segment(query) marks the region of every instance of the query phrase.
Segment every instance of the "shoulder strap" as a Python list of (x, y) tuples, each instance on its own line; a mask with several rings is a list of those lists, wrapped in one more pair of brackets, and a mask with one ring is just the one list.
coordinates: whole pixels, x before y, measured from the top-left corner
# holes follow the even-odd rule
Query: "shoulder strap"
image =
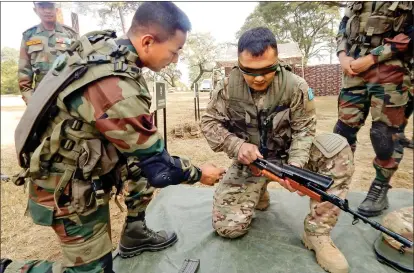
[[(45, 128), (42, 122), (45, 118), (49, 118), (51, 106), (55, 104), (58, 95), (63, 99), (73, 92), (86, 85), (101, 78), (112, 75), (118, 75), (138, 80), (141, 74), (141, 69), (137, 67), (129, 65), (132, 60), (138, 57), (123, 46), (118, 46), (114, 43), (107, 42), (104, 46), (100, 45), (98, 50), (92, 44), (97, 40), (97, 36), (102, 35), (101, 39), (108, 35), (107, 31), (91, 32), (81, 37), (81, 39), (74, 43), (68, 51), (58, 57), (49, 71), (42, 80), (37, 88), (38, 91), (33, 94), (21, 119), (15, 131), (15, 146), (18, 158), (19, 165), (22, 167), (28, 167), (29, 161), (29, 155), (40, 143), (40, 137)], [(109, 55), (102, 54), (109, 51)], [(108, 32), (112, 36), (114, 32)]]

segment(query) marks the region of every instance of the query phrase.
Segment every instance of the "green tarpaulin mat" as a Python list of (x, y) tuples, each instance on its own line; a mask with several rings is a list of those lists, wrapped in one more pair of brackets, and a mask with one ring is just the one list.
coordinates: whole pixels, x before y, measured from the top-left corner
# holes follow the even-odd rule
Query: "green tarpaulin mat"
[[(171, 247), (159, 252), (145, 252), (138, 256), (132, 258), (124, 259), (118, 256), (114, 260), (114, 270), (118, 273), (177, 273), (186, 258), (200, 259), (200, 266), (197, 273), (287, 273), (291, 272), (322, 273), (326, 272), (316, 263), (314, 253), (306, 249), (300, 241), (300, 237), (303, 231), (303, 220), (309, 209), (309, 198), (299, 196), (282, 189), (269, 190), (271, 198), (270, 208), (265, 212), (257, 211), (250, 230), (244, 237), (233, 240), (222, 238), (214, 232), (211, 222), (212, 205), (214, 188), (197, 188), (184, 185), (165, 187), (150, 204), (147, 210), (147, 225), (155, 230), (163, 229), (174, 230), (178, 237), (178, 242)], [(377, 261), (373, 249), (373, 243), (380, 232), (361, 222), (352, 226), (352, 215), (342, 212), (339, 220), (332, 233), (333, 240), (346, 257), (350, 266), (350, 273), (395, 273), (395, 270)], [(389, 194), (390, 207), (387, 211), (413, 205), (413, 191), (391, 190)], [(356, 208), (364, 198), (366, 193), (360, 192), (350, 192), (347, 197), (351, 208)], [(371, 218), (376, 221), (381, 221), (383, 216)]]

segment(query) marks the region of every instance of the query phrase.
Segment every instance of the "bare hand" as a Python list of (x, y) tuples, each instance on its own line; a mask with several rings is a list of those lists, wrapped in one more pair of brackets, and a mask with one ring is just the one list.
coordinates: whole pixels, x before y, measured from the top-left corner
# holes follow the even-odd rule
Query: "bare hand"
[(355, 76), (359, 73), (357, 73), (351, 68), (351, 62), (356, 60), (354, 58), (347, 56), (345, 52), (341, 52), (339, 55), (339, 60), (343, 71), (346, 75), (351, 76)]
[(350, 66), (352, 70), (353, 71), (359, 74), (360, 73), (367, 71), (371, 66), (375, 64), (375, 61), (373, 55), (369, 54), (369, 55), (364, 56), (355, 60), (351, 61)]
[(200, 180), (201, 183), (207, 185), (211, 186), (213, 185), (222, 178), (225, 173), (225, 169), (216, 167), (215, 165), (210, 163), (208, 163), (201, 165), (200, 168), (202, 172), (202, 176)]
[(238, 152), (238, 161), (243, 164), (245, 165), (249, 165), (250, 164), (258, 158), (263, 158), (263, 157), (258, 149), (258, 148), (256, 145), (248, 143), (243, 143), (240, 148)]

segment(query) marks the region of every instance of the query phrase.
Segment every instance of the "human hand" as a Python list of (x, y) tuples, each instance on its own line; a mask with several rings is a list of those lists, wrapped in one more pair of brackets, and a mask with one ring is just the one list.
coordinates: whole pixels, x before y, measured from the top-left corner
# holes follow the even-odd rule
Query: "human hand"
[(263, 158), (263, 157), (258, 149), (258, 148), (256, 145), (248, 143), (243, 143), (240, 148), (238, 152), (238, 161), (243, 164), (245, 165), (249, 165), (250, 164), (258, 158)]
[(354, 58), (347, 56), (345, 52), (341, 52), (339, 55), (339, 60), (343, 71), (346, 75), (351, 76), (355, 76), (359, 73), (357, 73), (351, 68), (351, 62), (356, 60)]
[(375, 64), (374, 56), (370, 54), (368, 55), (367, 55), (357, 59), (350, 62), (350, 67), (352, 70), (353, 71), (359, 74), (360, 73), (364, 72), (370, 68), (371, 66)]
[(216, 167), (213, 163), (207, 163), (200, 166), (200, 167), (202, 174), (200, 181), (203, 184), (207, 185), (212, 186), (218, 181), (223, 178), (223, 176), (225, 173), (225, 169)]

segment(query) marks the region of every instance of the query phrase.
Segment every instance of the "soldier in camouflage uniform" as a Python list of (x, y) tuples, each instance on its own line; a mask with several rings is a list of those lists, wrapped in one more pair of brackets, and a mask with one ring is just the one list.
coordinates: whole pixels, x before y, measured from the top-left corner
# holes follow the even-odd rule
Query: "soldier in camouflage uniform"
[(21, 44), (18, 74), (18, 82), (22, 97), (26, 104), (41, 80), (49, 70), (55, 59), (67, 49), (73, 41), (78, 39), (78, 33), (73, 29), (68, 26), (61, 24), (56, 21), (56, 8), (54, 2), (35, 2), (34, 10), (42, 22), (38, 25), (34, 26), (23, 32), (23, 36)]
[(113, 186), (119, 187), (119, 180), (126, 181), (126, 204), (128, 213), (120, 239), (119, 250), (121, 257), (130, 257), (147, 250), (156, 251), (170, 246), (178, 240), (175, 232), (153, 231), (147, 227), (145, 221), (145, 209), (151, 199), (154, 187), (163, 187), (184, 182), (191, 183), (200, 182), (211, 186), (225, 172), (211, 164), (205, 164), (198, 168), (185, 158), (171, 157), (164, 148), (164, 143), (153, 122), (149, 109), (151, 104), (151, 96), (141, 72), (144, 66), (158, 72), (172, 62), (177, 63), (180, 50), (184, 44), (191, 25), (187, 16), (171, 2), (144, 2), (137, 10), (127, 35), (117, 39), (114, 31), (99, 31), (86, 34), (73, 44), (54, 64), (34, 94), (16, 130), (15, 140), (19, 163), (24, 169), (14, 182), (18, 185), (28, 182), (29, 194), (28, 211), (36, 224), (52, 227), (60, 240), (63, 256), (63, 262), (38, 261), (21, 262), (2, 259), (0, 272), (41, 273), (112, 272), (112, 249), (108, 201)]
[[(202, 120), (202, 131), (212, 149), (216, 152), (224, 151), (234, 160), (215, 191), (212, 218), (213, 227), (221, 237), (236, 238), (247, 233), (252, 221), (255, 209), (264, 210), (269, 206), (268, 180), (264, 177), (255, 177), (247, 166), (258, 157), (289, 164), (334, 178), (334, 183), (329, 192), (345, 199), (354, 169), (352, 152), (345, 138), (333, 133), (321, 134), (315, 137), (316, 119), (313, 94), (305, 80), (289, 71), (285, 66), (281, 65), (277, 57), (277, 46), (275, 38), (268, 28), (254, 28), (244, 33), (238, 43), (239, 64), (231, 72), (228, 79), (220, 83), (214, 92)], [(336, 273), (348, 272), (348, 264), (344, 256), (331, 241), (330, 232), (337, 221), (340, 210), (328, 202), (319, 203), (312, 200), (310, 204), (310, 212), (304, 220), (304, 233), (302, 238), (306, 247), (315, 251), (318, 263), (329, 272)], [(286, 180), (282, 185), (291, 191), (295, 191)]]
[(406, 108), (409, 97), (409, 93), (413, 94), (413, 87), (410, 78), (410, 61), (413, 57), (413, 37), (414, 33), (413, 18), (413, 2), (385, 2), (352, 2), (348, 6), (339, 28), (337, 39), (337, 53), (344, 72), (341, 89), (338, 101), (338, 112), (339, 118), (334, 129), (335, 132), (345, 137), (355, 153), (357, 140), (357, 133), (364, 124), (370, 110), (372, 118), (372, 126), (370, 132), (371, 140), (376, 156), (373, 162), (376, 174), (366, 197), (358, 208), (359, 213), (367, 217), (379, 215), (388, 207), (387, 191), (391, 188), (390, 183), (391, 178), (396, 171), (403, 156), (403, 146), (396, 140), (398, 131), (404, 130), (404, 122), (412, 110)]

